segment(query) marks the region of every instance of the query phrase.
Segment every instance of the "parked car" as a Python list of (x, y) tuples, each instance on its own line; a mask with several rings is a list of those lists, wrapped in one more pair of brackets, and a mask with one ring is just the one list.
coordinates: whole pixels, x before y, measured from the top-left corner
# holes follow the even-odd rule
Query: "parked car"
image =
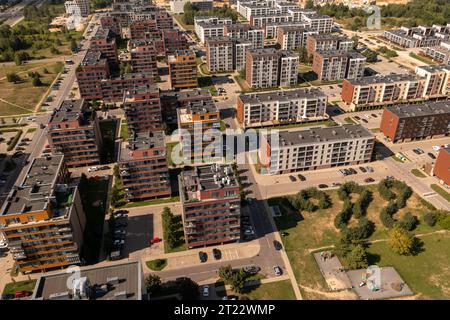
[(341, 183), (337, 182), (333, 182), (332, 185), (332, 187), (338, 187), (342, 185)]
[(367, 166), (366, 169), (368, 172), (374, 172), (374, 171), (373, 167)]
[(425, 153), (424, 152), (424, 150), (420, 148), (416, 148), (417, 151), (421, 154)]
[(275, 275), (280, 276), (282, 275), (282, 269), (278, 266), (274, 266), (273, 268)]
[(15, 295), (13, 294), (3, 294), (1, 298), (3, 300), (10, 300), (15, 298)]
[(350, 174), (357, 174), (357, 171), (354, 169), (352, 168), (347, 169), (352, 173)]
[(247, 235), (254, 235), (254, 231), (250, 228), (245, 230), (244, 229), (244, 234)]
[(416, 149), (413, 149), (413, 152), (418, 155), (422, 154)]
[(126, 235), (126, 231), (122, 229), (118, 229), (120, 230), (115, 230), (114, 234), (117, 235)]
[(96, 166), (94, 166), (89, 168), (88, 167), (88, 172), (94, 172), (99, 170), (100, 169)]
[(125, 221), (119, 221), (117, 222), (116, 223), (116, 227), (121, 228), (125, 227), (129, 224)]
[(290, 175), (289, 178), (293, 183), (294, 181), (295, 183), (296, 179), (294, 176)]
[(251, 265), (243, 267), (244, 271), (249, 274), (255, 274), (257, 273), (262, 269), (257, 266), (253, 265)]
[(121, 218), (126, 218), (129, 216), (125, 213), (121, 213), (117, 214), (115, 212), (114, 216), (116, 219)]
[(216, 260), (220, 260), (221, 258), (221, 251), (219, 249), (215, 248), (213, 250), (213, 255)]
[(365, 179), (364, 180), (365, 183), (370, 183), (375, 181), (373, 178), (369, 177)]
[(368, 172), (367, 171), (365, 167), (359, 167), (360, 171), (364, 173)]
[(113, 213), (116, 215), (117, 214), (127, 214), (130, 212), (127, 210), (120, 209), (122, 210), (117, 210)]
[(328, 188), (328, 185), (324, 184), (319, 184), (318, 187), (320, 189)]
[(364, 119), (360, 119), (365, 123), (369, 123), (368, 122), (367, 120), (363, 118)]
[(282, 249), (282, 245), (279, 241), (275, 240), (274, 239), (273, 243), (276, 250), (278, 251)]
[(377, 115), (373, 113), (370, 115), (375, 118), (377, 118)]
[(306, 181), (306, 179), (303, 175), (299, 174), (297, 175), (300, 181)]
[(100, 170), (108, 170), (111, 168), (108, 166), (103, 166), (98, 169)]
[(428, 156), (432, 159), (436, 159), (436, 156), (434, 154), (430, 152), (429, 154), (428, 152)]
[(31, 291), (21, 290), (23, 291), (19, 291), (15, 292), (14, 297), (17, 298), (21, 298), (26, 297), (31, 295), (32, 293)]
[(431, 148), (435, 151), (439, 151), (441, 147), (441, 146), (436, 145)]
[(200, 251), (199, 254), (199, 258), (202, 263), (206, 262), (207, 260), (207, 253), (206, 253), (202, 251)]
[(209, 295), (209, 285), (207, 285), (203, 286), (203, 288), (202, 293), (204, 297), (208, 297)]
[(360, 120), (362, 119), (358, 116), (354, 116), (355, 119)]
[(113, 245), (117, 247), (124, 246), (125, 242), (124, 240), (120, 239), (116, 240), (114, 240)]

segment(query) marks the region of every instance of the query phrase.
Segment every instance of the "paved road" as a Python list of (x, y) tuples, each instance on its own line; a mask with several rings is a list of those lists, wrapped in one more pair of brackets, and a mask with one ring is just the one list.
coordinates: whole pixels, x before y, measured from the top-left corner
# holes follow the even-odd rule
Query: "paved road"
[(10, 25), (12, 27), (24, 19), (23, 11), (24, 7), (31, 4), (35, 4), (38, 7), (42, 6), (45, 1), (46, 0), (24, 0), (16, 5), (1, 13), (0, 14), (0, 20), (6, 20), (2, 23)]

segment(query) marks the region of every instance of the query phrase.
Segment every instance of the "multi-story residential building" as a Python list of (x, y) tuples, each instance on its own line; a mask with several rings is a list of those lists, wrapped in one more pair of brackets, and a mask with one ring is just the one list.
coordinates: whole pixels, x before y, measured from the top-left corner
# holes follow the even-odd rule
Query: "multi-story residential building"
[(165, 10), (161, 10), (154, 13), (154, 18), (156, 22), (157, 28), (160, 30), (172, 30), (174, 27), (173, 19), (171, 15), (166, 11)]
[[(135, 261), (99, 267), (82, 267), (79, 272), (79, 277), (73, 277), (73, 272), (62, 272), (42, 275), (38, 278), (30, 300), (142, 300), (146, 292), (144, 281), (144, 275), (140, 261)], [(105, 290), (99, 289), (103, 287), (108, 289)]]
[(171, 193), (171, 188), (167, 162), (166, 157), (166, 149), (163, 131), (153, 131), (149, 132), (133, 133), (127, 142), (122, 142), (119, 157), (119, 163), (120, 175), (126, 194), (127, 201), (139, 201), (161, 197), (170, 197)]
[(384, 31), (383, 35), (387, 40), (403, 47), (410, 48), (420, 47), (437, 46), (442, 39), (434, 36), (434, 31), (428, 27), (420, 26), (412, 28), (402, 27), (399, 29), (392, 29)]
[(163, 42), (166, 55), (174, 54), (176, 50), (184, 50), (188, 49), (188, 45), (187, 40), (183, 33), (182, 32), (178, 30), (174, 30), (164, 29), (162, 32)]
[(264, 31), (261, 29), (255, 28), (247, 24), (237, 23), (239, 24), (224, 25), (224, 35), (231, 38), (233, 40), (246, 40), (251, 41), (252, 45), (252, 49), (263, 48), (264, 46)]
[(110, 30), (114, 36), (122, 37), (122, 33), (121, 28), (122, 30), (122, 25), (126, 25), (126, 23), (123, 18), (115, 16), (101, 16), (99, 20), (100, 20), (100, 24), (101, 28)]
[(251, 41), (247, 40), (235, 40), (233, 48), (233, 69), (239, 71), (245, 69), (246, 61), (246, 55), (247, 51), (253, 48), (253, 44)]
[(181, 140), (184, 164), (201, 163), (204, 161), (213, 161), (222, 155), (215, 154), (215, 150), (205, 149), (210, 145), (217, 145), (221, 148), (218, 140), (213, 142), (205, 137), (205, 132), (210, 129), (220, 129), (220, 112), (212, 99), (200, 100), (190, 101), (183, 107), (177, 108), (177, 117), (178, 127), (182, 132)]
[(445, 98), (450, 91), (450, 81), (449, 74), (450, 66), (446, 65), (428, 65), (416, 67), (416, 76), (410, 75), (393, 74), (384, 76), (379, 75), (354, 79), (344, 80), (341, 95), (344, 102), (349, 106), (350, 110), (374, 109), (385, 105), (406, 102), (419, 101), (437, 98)]
[(435, 164), (433, 168), (433, 175), (440, 179), (442, 183), (448, 187), (450, 187), (450, 148), (441, 148), (437, 157)]
[(157, 60), (157, 53), (155, 49), (153, 41), (149, 40), (142, 39), (140, 40), (130, 40), (128, 43), (128, 50), (130, 54), (130, 61), (133, 72), (138, 73), (147, 73), (152, 79), (156, 79), (158, 75)]
[(266, 38), (270, 39), (275, 38), (277, 38), (278, 32), (278, 28), (281, 27), (289, 27), (304, 28), (305, 30), (305, 34), (316, 34), (319, 32), (315, 31), (310, 31), (309, 28), (309, 24), (303, 21), (287, 21), (283, 22), (273, 22), (267, 23), (262, 27)]
[(233, 171), (231, 165), (226, 165), (212, 164), (214, 165), (198, 166), (183, 172), (179, 177), (179, 185), (180, 195), (183, 211), (182, 215), (184, 227), (186, 244), (188, 248), (193, 248), (239, 241), (241, 232), (240, 227), (240, 196), (239, 185)]
[(286, 51), (282, 51), (271, 48), (267, 48), (263, 49), (258, 49), (248, 50), (246, 56), (246, 80), (250, 87), (255, 88), (267, 88), (279, 86), (291, 86), (297, 84), (298, 76), (298, 66), (299, 60), (298, 56)]
[(167, 123), (177, 123), (177, 108), (186, 107), (189, 103), (201, 101), (206, 100), (212, 100), (212, 97), (209, 91), (204, 89), (192, 89), (194, 90), (170, 91), (166, 91), (162, 92), (160, 97), (163, 117), (163, 121)]
[(94, 51), (88, 50), (88, 51), (83, 59), (76, 69), (76, 76), (80, 93), (81, 98), (92, 100), (102, 99), (103, 96), (100, 81), (109, 77), (110, 73), (108, 64), (106, 59), (102, 57), (100, 51)]
[(213, 38), (220, 37), (224, 36), (224, 29), (225, 25), (232, 25), (232, 21), (231, 18), (220, 18), (213, 16), (202, 17), (197, 15), (194, 19), (194, 25), (196, 34), (202, 43), (206, 43), (205, 42), (207, 38)]
[(82, 99), (77, 100), (66, 100), (62, 102), (58, 108), (54, 110), (48, 125), (48, 140), (53, 154), (61, 153), (64, 154), (65, 163), (69, 167), (89, 166), (100, 163), (100, 152), (102, 144), (102, 140), (97, 116), (95, 111), (89, 109), (88, 104)]
[(105, 102), (123, 102), (123, 97), (125, 92), (132, 90), (137, 87), (144, 86), (148, 86), (153, 83), (153, 79), (150, 74), (142, 73), (128, 73), (115, 78), (101, 80), (100, 84), (101, 86), (102, 96), (101, 100)]
[(169, 73), (171, 82), (172, 89), (188, 89), (198, 87), (197, 74), (196, 56), (193, 51), (189, 50), (176, 50), (174, 55), (168, 56)]
[(266, 25), (272, 23), (282, 23), (292, 21), (292, 16), (288, 13), (272, 13), (274, 14), (262, 15), (256, 15), (251, 17), (250, 21), (250, 25), (256, 27), (262, 28)]
[(318, 76), (318, 80), (325, 81), (333, 81), (347, 79), (354, 79), (363, 76), (366, 59), (364, 56), (356, 52), (338, 51), (323, 51), (319, 50), (314, 53), (312, 69)]
[(86, 17), (88, 16), (90, 12), (89, 7), (89, 1), (87, 0), (75, 0), (71, 1), (66, 1), (65, 3), (66, 13), (74, 13), (76, 10), (80, 15), (82, 17)]
[(90, 40), (90, 49), (94, 51), (98, 51), (102, 53), (102, 54), (107, 60), (110, 66), (114, 65), (118, 63), (117, 47), (115, 38), (110, 30), (106, 29), (98, 28), (96, 33), (92, 37)]
[(124, 96), (123, 105), (130, 135), (136, 133), (161, 130), (162, 117), (161, 110), (160, 96), (158, 87), (154, 84), (151, 84), (146, 86), (138, 86), (133, 88), (129, 91), (125, 92)]
[(307, 36), (306, 45), (307, 51), (309, 55), (313, 55), (317, 51), (321, 50), (322, 51), (333, 51), (337, 50), (342, 51), (349, 51), (353, 50), (354, 42), (350, 39), (344, 36), (338, 36), (330, 34), (311, 34)]
[(440, 42), (442, 43), (438, 46), (428, 47), (425, 48), (424, 53), (426, 55), (430, 57), (435, 61), (445, 64), (450, 64), (450, 41), (448, 42)]
[(237, 100), (237, 119), (245, 128), (265, 126), (265, 125), (284, 124), (315, 121), (327, 119), (328, 117), (326, 113), (327, 97), (319, 88), (313, 88), (311, 89), (301, 89), (265, 92), (256, 93), (240, 94)]
[(160, 31), (158, 27), (157, 28), (156, 20), (146, 20), (144, 21), (134, 21), (129, 24), (130, 35), (130, 39), (134, 40), (145, 39), (157, 38), (160, 37)]
[(450, 135), (450, 101), (445, 101), (429, 102), (418, 104), (407, 104), (388, 107), (383, 111), (380, 127), (381, 132), (393, 142), (402, 142)]
[(304, 42), (305, 34), (304, 36), (305, 29), (301, 26), (281, 26), (276, 30), (278, 30), (277, 37), (277, 42), (280, 46), (282, 50), (296, 50), (300, 48), (305, 46)]
[(16, 264), (22, 273), (37, 271), (43, 271), (80, 264), (80, 253), (83, 243), (83, 234), (86, 223), (86, 219), (79, 191), (76, 185), (69, 183), (68, 172), (64, 164), (64, 155), (55, 155), (49, 157), (32, 159), (30, 166), (26, 168), (27, 172), (22, 181), (11, 190), (1, 208), (0, 215), (0, 230), (7, 242)]
[(307, 130), (295, 131), (279, 131), (277, 135), (273, 137), (269, 134), (262, 138), (260, 153), (263, 157), (267, 157), (267, 162), (265, 173), (274, 174), (282, 174), (297, 171), (304, 171), (348, 165), (354, 165), (370, 162), (374, 146), (374, 135), (368, 130), (360, 125), (345, 124), (341, 126), (311, 128)]
[(213, 0), (170, 0), (170, 11), (176, 14), (180, 14), (184, 13), (184, 5), (189, 2), (192, 4), (201, 11), (208, 11), (213, 9)]
[(309, 24), (311, 32), (312, 31), (316, 31), (320, 34), (325, 33), (330, 33), (333, 25), (333, 20), (330, 16), (317, 14), (315, 13), (311, 14), (307, 13), (302, 13), (301, 17), (302, 21), (304, 21)]
[(210, 72), (221, 72), (232, 71), (234, 63), (233, 54), (233, 41), (228, 37), (217, 37), (213, 38), (206, 39), (206, 59), (208, 68)]

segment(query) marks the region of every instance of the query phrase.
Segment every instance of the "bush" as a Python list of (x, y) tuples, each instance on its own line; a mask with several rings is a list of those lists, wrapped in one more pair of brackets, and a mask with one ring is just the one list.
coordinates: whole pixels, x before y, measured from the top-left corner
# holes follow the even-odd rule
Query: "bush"
[[(378, 190), (380, 194), (384, 199), (389, 201), (388, 205), (380, 211), (380, 219), (384, 226), (388, 228), (392, 228), (396, 221), (393, 216), (398, 210), (405, 207), (407, 200), (411, 197), (412, 193), (412, 189), (402, 181), (390, 179), (383, 179), (378, 185)], [(407, 218), (410, 220), (402, 223), (408, 223), (412, 225), (407, 225), (407, 229), (410, 227), (414, 228), (417, 222), (414, 223), (411, 218)], [(395, 188), (398, 192), (397, 196), (392, 192), (391, 188)]]
[[(319, 209), (324, 209), (330, 207), (331, 203), (327, 194), (324, 192), (313, 187), (306, 189), (302, 190), (297, 194), (295, 196), (289, 197), (289, 201), (293, 208), (297, 210), (304, 210), (309, 212), (313, 212)], [(316, 205), (309, 200), (312, 198), (318, 200), (318, 204)]]
[(402, 220), (399, 223), (400, 226), (406, 230), (411, 231), (415, 229), (419, 222), (416, 216), (414, 216), (409, 212), (407, 213), (406, 213)]
[(440, 210), (436, 212), (436, 219), (439, 226), (444, 229), (449, 230), (450, 230), (450, 212), (441, 210)]
[(150, 274), (145, 279), (145, 284), (147, 292), (153, 294), (157, 292), (161, 289), (161, 281), (160, 277), (156, 275)]
[(436, 222), (436, 218), (434, 214), (430, 212), (427, 212), (423, 217), (424, 222), (429, 226), (431, 227), (435, 226)]
[(359, 245), (357, 245), (346, 255), (345, 259), (347, 266), (350, 269), (357, 269), (366, 268), (368, 267), (368, 263), (367, 254), (363, 246)]
[(16, 145), (20, 138), (23, 132), (22, 130), (18, 130), (16, 134), (8, 144), (7, 149), (7, 151), (11, 151)]

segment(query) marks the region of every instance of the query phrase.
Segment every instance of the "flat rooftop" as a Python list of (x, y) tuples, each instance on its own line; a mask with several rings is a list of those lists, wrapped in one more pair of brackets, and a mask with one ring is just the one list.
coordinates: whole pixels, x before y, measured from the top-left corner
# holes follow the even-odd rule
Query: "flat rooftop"
[(204, 89), (195, 89), (191, 90), (185, 90), (177, 92), (176, 93), (179, 100), (186, 100), (193, 99), (197, 98), (204, 97), (211, 99), (212, 99), (211, 93), (208, 90)]
[(312, 34), (307, 36), (317, 40), (318, 41), (322, 40), (323, 41), (329, 40), (344, 41), (354, 41), (345, 36), (337, 34)]
[(107, 28), (103, 28), (99, 27), (97, 30), (97, 32), (92, 36), (91, 40), (102, 40), (100, 39), (106, 40), (110, 40), (111, 37), (110, 36), (111, 34), (109, 29)]
[(207, 99), (205, 100), (199, 100), (191, 101), (184, 107), (178, 108), (177, 110), (180, 122), (181, 123), (192, 122), (192, 115), (203, 114), (218, 113), (219, 111), (216, 105), (212, 99)]
[(327, 96), (321, 89), (317, 88), (312, 88), (310, 89), (301, 89), (277, 91), (262, 92), (242, 94), (239, 97), (244, 104), (253, 104), (262, 103), (270, 101), (276, 101), (285, 102), (290, 101), (296, 99), (309, 99), (326, 98)]
[(359, 138), (374, 138), (373, 134), (361, 125), (345, 124), (345, 125), (329, 127), (315, 127), (307, 130), (295, 131), (279, 131), (279, 143), (280, 147), (292, 145), (312, 144), (324, 142), (329, 142), (352, 139)]
[(231, 165), (213, 164), (211, 165), (197, 166), (188, 171), (183, 171), (180, 176), (181, 185), (186, 201), (199, 200), (198, 195), (199, 190), (203, 192), (221, 189), (225, 187), (229, 188), (232, 187), (239, 187)]
[(400, 118), (407, 118), (423, 116), (428, 116), (442, 114), (450, 114), (450, 100), (445, 100), (447, 101), (428, 102), (417, 104), (406, 104), (392, 106), (385, 108)]
[(132, 134), (128, 140), (121, 143), (121, 148), (119, 157), (120, 161), (124, 161), (131, 160), (137, 158), (132, 156), (132, 151), (147, 150), (157, 148), (161, 148), (165, 147), (164, 133), (161, 131), (154, 131), (152, 132), (147, 132), (137, 133), (133, 136)]
[(51, 122), (55, 122), (70, 121), (79, 119), (84, 110), (85, 103), (84, 105), (84, 99), (78, 99), (76, 100), (64, 100), (57, 109), (54, 109), (54, 113), (50, 121)]
[[(89, 281), (91, 289), (97, 288), (97, 290), (89, 290), (91, 293), (89, 299), (92, 300), (142, 300), (142, 269), (139, 261), (102, 267), (86, 268), (82, 268), (80, 274), (81, 278), (86, 277)], [(32, 296), (32, 300), (76, 300), (72, 290), (68, 289), (67, 284), (69, 277), (73, 277), (72, 273), (63, 272), (41, 276), (37, 282)]]
[(443, 71), (450, 72), (450, 65), (448, 64), (436, 64), (434, 65), (425, 65), (417, 67), (419, 69), (425, 70), (425, 71), (433, 73), (436, 72), (441, 72)]
[(367, 85), (383, 83), (394, 83), (404, 81), (412, 81), (417, 80), (417, 77), (413, 75), (407, 74), (390, 74), (388, 75), (378, 75), (353, 79), (347, 79), (347, 81), (354, 85)]
[(262, 56), (275, 55), (279, 55), (280, 51), (273, 48), (262, 48), (258, 49), (254, 49), (248, 50), (248, 53), (255, 57)]
[(159, 89), (156, 84), (152, 83), (150, 83), (146, 85), (140, 85), (136, 86), (131, 90), (125, 92), (124, 95), (124, 102), (127, 102), (134, 101), (136, 95), (148, 93), (152, 93), (154, 94), (159, 93)]
[(86, 54), (84, 58), (80, 64), (83, 66), (92, 65), (92, 66), (99, 65), (105, 65), (106, 63), (106, 59), (101, 57), (101, 52), (92, 50), (89, 49)]

